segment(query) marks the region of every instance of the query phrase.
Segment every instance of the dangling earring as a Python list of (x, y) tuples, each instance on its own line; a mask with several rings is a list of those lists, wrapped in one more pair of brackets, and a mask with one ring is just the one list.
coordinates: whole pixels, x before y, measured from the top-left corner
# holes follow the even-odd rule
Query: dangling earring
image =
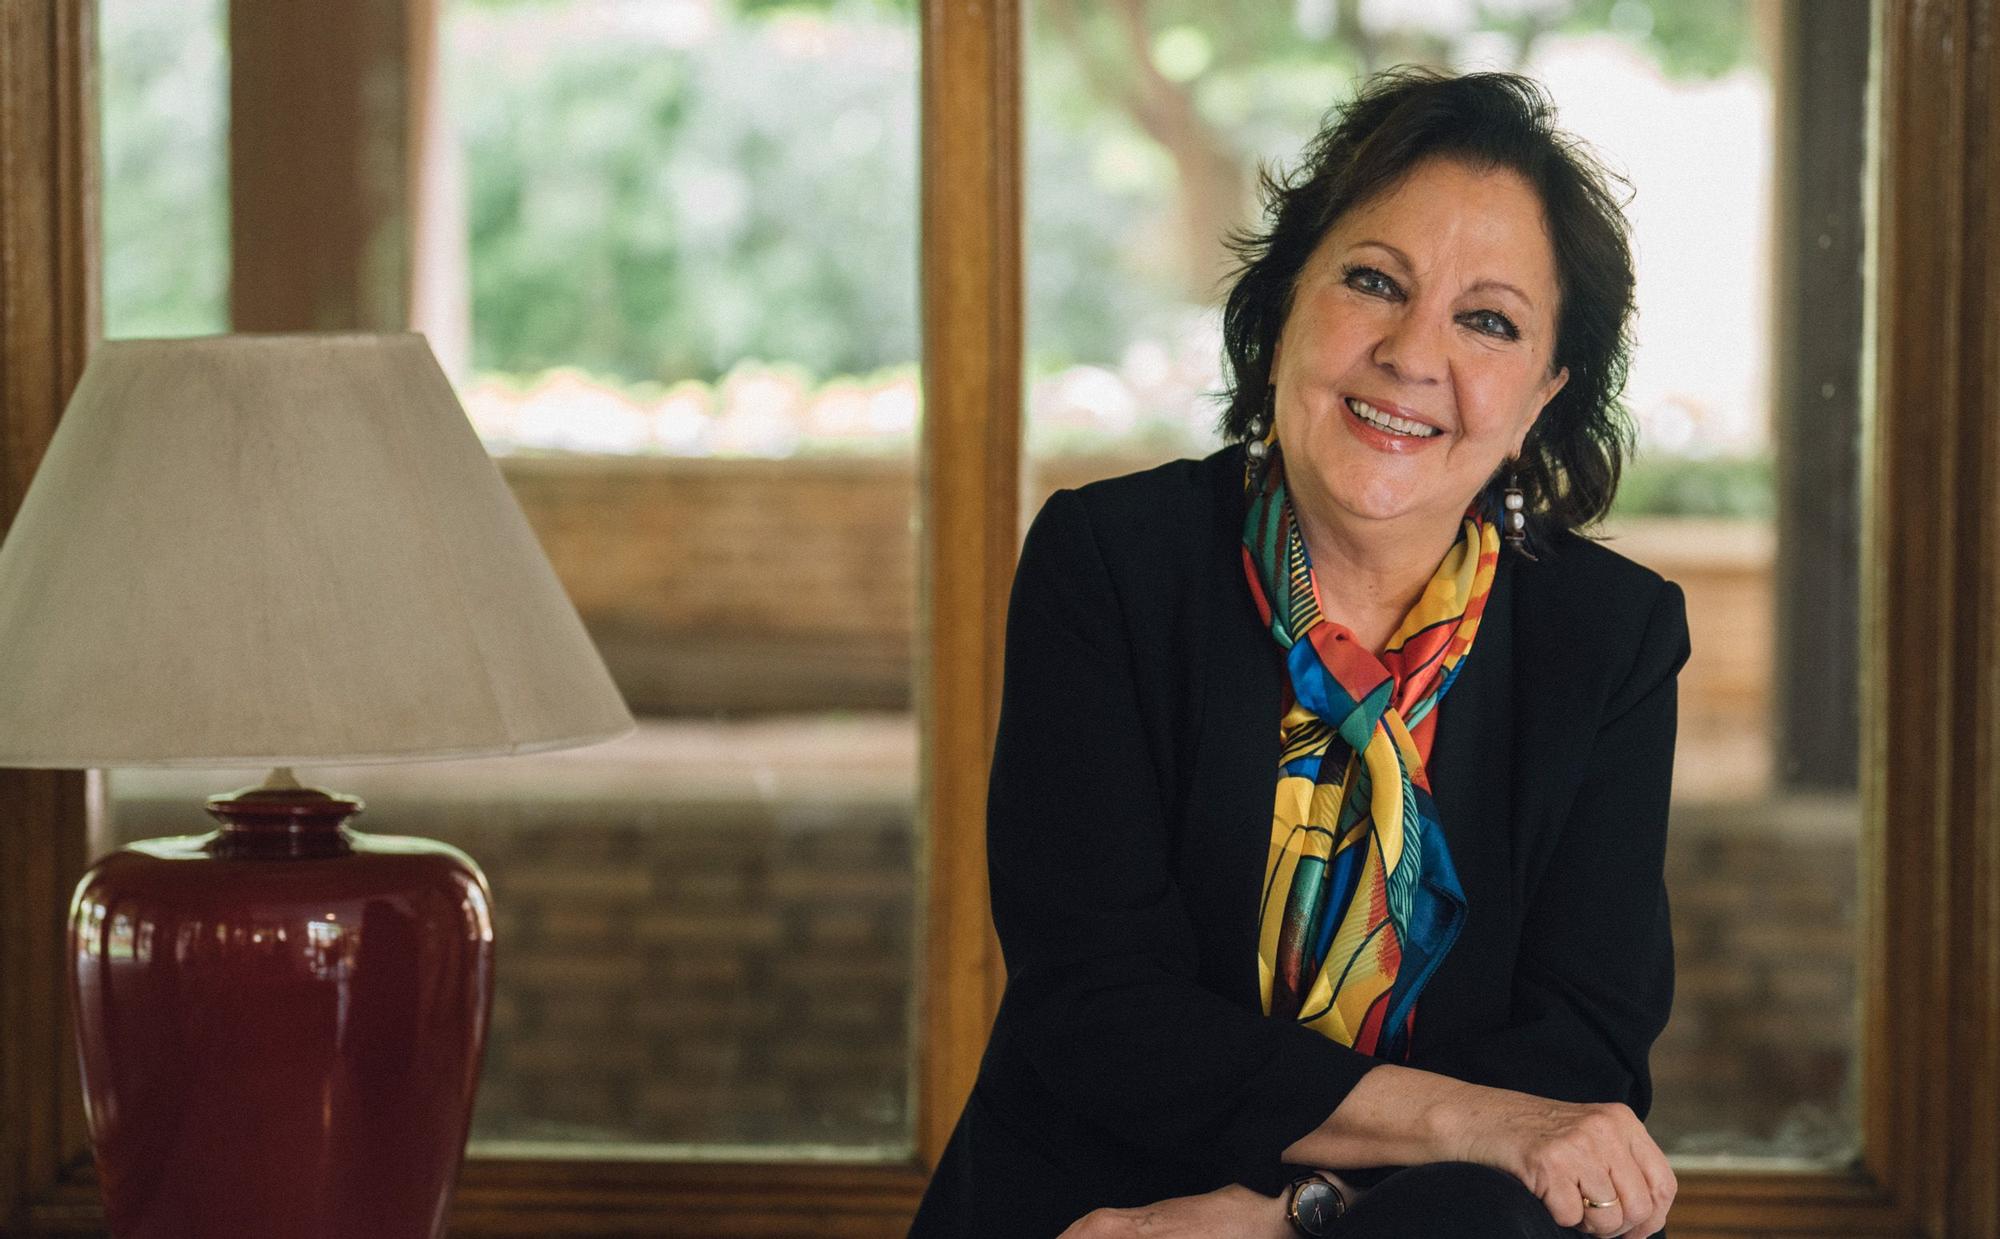
[(1508, 482), (1502, 493), (1503, 507), (1503, 536), (1510, 548), (1531, 560), (1537, 559), (1526, 548), (1525, 495), (1519, 487), (1516, 460), (1509, 460)]
[(1269, 446), (1267, 437), (1275, 421), (1275, 384), (1267, 383), (1267, 391), (1264, 409), (1260, 415), (1252, 418), (1247, 427), (1249, 437), (1245, 445), (1247, 464), (1252, 488), (1261, 491), (1269, 459)]

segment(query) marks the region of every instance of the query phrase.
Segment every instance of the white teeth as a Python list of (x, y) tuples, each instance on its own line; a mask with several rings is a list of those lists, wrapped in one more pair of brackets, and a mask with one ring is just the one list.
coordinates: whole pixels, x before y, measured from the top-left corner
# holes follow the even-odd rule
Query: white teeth
[(1440, 432), (1435, 428), (1384, 413), (1363, 401), (1349, 397), (1346, 402), (1359, 418), (1379, 428), (1414, 437), (1431, 437)]

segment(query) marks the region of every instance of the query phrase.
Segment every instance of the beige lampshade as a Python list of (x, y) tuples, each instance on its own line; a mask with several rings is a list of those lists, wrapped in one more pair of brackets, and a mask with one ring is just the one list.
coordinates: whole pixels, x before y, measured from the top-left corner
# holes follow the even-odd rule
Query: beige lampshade
[(0, 552), (0, 765), (40, 768), (321, 765), (521, 753), (590, 743), (630, 733), (633, 720), (517, 505), (419, 334), (239, 336), (103, 343), (93, 354)]

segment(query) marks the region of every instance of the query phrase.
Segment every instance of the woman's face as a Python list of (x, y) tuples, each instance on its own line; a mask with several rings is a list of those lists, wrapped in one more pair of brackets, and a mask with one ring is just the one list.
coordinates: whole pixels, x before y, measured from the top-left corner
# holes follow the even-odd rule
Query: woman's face
[[(1439, 159), (1416, 165), (1398, 185), (1346, 213), (1322, 241), (1297, 278), (1293, 303), (1273, 358), (1277, 425), (1289, 485), (1311, 519), (1451, 525), (1507, 457), (1517, 454), (1538, 413), (1568, 379), (1567, 369), (1551, 376), (1558, 294), (1554, 258), (1539, 200), (1529, 184), (1512, 170), (1477, 171), (1459, 162)], [(1385, 428), (1366, 419), (1384, 414), (1400, 419)], [(1357, 400), (1378, 412), (1356, 411)]]

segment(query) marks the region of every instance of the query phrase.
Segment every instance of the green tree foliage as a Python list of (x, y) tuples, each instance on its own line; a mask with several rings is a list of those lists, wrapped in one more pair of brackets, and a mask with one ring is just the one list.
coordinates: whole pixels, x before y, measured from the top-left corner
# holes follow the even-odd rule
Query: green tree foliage
[(1669, 74), (1678, 77), (1717, 77), (1746, 62), (1756, 52), (1750, 5), (1741, 0), (1579, 0), (1556, 28), (1566, 31), (1609, 29), (1620, 31), (1645, 46)]
[(487, 38), (467, 38), (457, 44), (481, 59), (456, 66), (453, 100), (467, 147), (476, 367), (518, 373), (564, 364), (630, 380), (713, 379), (743, 357), (791, 360), (820, 375), (868, 371), (916, 356), (915, 49), (908, 25), (876, 22), (828, 27), (826, 37), (840, 54), (812, 55), (812, 38), (779, 39), (765, 22), (727, 25), (694, 49), (648, 44), (615, 30), (530, 51), (492, 56)]
[(1776, 501), (1774, 467), (1770, 457), (1676, 457), (1643, 454), (1628, 467), (1621, 478), (1613, 515), (1725, 516), (1767, 521), (1774, 518)]
[(221, 0), (180, 0), (170, 5), (141, 0), (106, 0), (100, 11), (103, 216), (105, 332), (111, 338), (199, 335), (226, 331), (228, 322), (228, 187), (226, 163), (227, 73)]
[(1036, 117), (1077, 115), (1081, 107), (1096, 107), (1128, 139), (1158, 147), (1164, 190), (1172, 196), (1181, 233), (1164, 263), (1150, 258), (1146, 266), (1183, 298), (1212, 303), (1225, 265), (1215, 239), (1252, 216), (1256, 166), (1292, 160), (1330, 106), (1347, 96), (1355, 79), (1396, 63), (1452, 68), (1468, 61), (1516, 71), (1527, 66), (1538, 43), (1552, 33), (1614, 32), (1643, 48), (1675, 76), (1717, 76), (1754, 53), (1745, 0), (1516, 0), (1434, 8), (1428, 23), (1385, 28), (1369, 23), (1360, 0), (1312, 0), (1241, 6), (1222, 21), (1205, 0), (1037, 0), (1030, 12), (1036, 35), (1029, 69), (1052, 83), (1037, 92)]
[[(792, 363), (813, 381), (910, 364), (918, 353), (917, 37), (915, 0), (731, 0), (696, 37), (665, 35), (634, 18), (665, 9), (563, 0), (451, 0), (447, 97), (464, 146), (476, 369), (522, 376), (565, 365), (626, 382), (714, 380), (745, 359)], [(1464, 29), (1369, 29), (1358, 0), (1303, 0), (1235, 7), (1224, 21), (1206, 0), (1038, 0), (1029, 10), (1027, 157), (1030, 371), (1041, 374), (1082, 363), (1117, 366), (1135, 341), (1179, 338), (1220, 287), (1218, 234), (1248, 216), (1255, 164), (1292, 158), (1322, 115), (1367, 70), (1400, 61), (1454, 64), (1470, 46), (1507, 48), (1517, 65), (1551, 32), (1612, 30), (1648, 49), (1675, 75), (1717, 75), (1755, 53), (1744, 0), (1514, 0), (1477, 6)], [(114, 335), (220, 331), (227, 325), (226, 71), (221, 0), (104, 0), (107, 329)], [(1704, 500), (1684, 478), (1657, 486), (1658, 505), (1740, 508), (1748, 474)]]

